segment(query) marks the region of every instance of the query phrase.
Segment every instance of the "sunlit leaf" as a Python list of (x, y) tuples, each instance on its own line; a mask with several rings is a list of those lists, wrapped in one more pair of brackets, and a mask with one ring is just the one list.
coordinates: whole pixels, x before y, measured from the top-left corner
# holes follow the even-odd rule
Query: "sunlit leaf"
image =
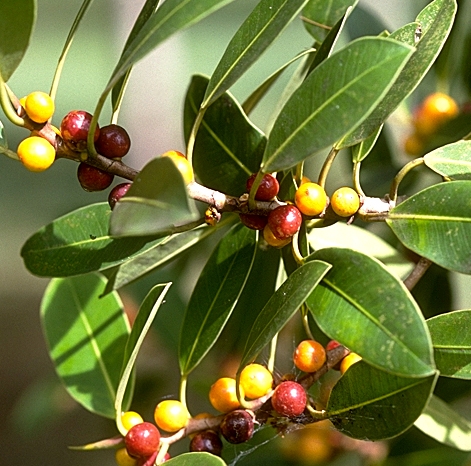
[(332, 264), (332, 268), (309, 297), (306, 302), (320, 328), (331, 338), (335, 339), (363, 357), (365, 361), (376, 367), (400, 376), (423, 377), (432, 374), (435, 369), (433, 360), (431, 339), (424, 319), (420, 310), (410, 293), (399, 279), (391, 274), (383, 264), (368, 255), (347, 248), (326, 248), (317, 251), (309, 257)]
[(373, 132), (369, 137), (362, 141), (352, 147), (352, 161), (355, 163), (362, 162), (366, 158), (373, 148), (376, 142), (380, 135), (383, 125), (381, 125), (378, 129)]
[(248, 334), (246, 340), (245, 348), (241, 360), (240, 367), (242, 368), (254, 359), (258, 354), (284, 326), (299, 308), (330, 268), (330, 264), (319, 261), (313, 261), (305, 264), (292, 273), (273, 295), (259, 314)]
[(471, 273), (471, 199), (469, 195), (471, 188), (471, 181), (454, 181), (434, 185), (419, 192), (398, 205), (390, 211), (387, 221), (388, 224), (399, 239), (407, 248), (447, 269), (467, 274)]
[(200, 276), (190, 299), (185, 315), (180, 337), (179, 351), (180, 369), (182, 374), (188, 374), (198, 365), (217, 340), (232, 312), (244, 287), (252, 266), (256, 252), (257, 240), (257, 233), (238, 223), (222, 239), (210, 257)]
[(425, 155), (424, 160), (426, 165), (440, 175), (445, 176), (453, 180), (471, 180), (471, 141), (466, 141), (462, 140), (439, 148)]
[(465, 451), (471, 451), (471, 422), (458, 414), (452, 407), (436, 396), (432, 396), (424, 410), (414, 425), (423, 432), (439, 442), (457, 449)]
[(167, 461), (168, 466), (227, 466), (223, 459), (216, 456), (212, 454), (204, 452), (200, 453), (193, 452), (191, 453), (184, 453), (177, 456)]
[(115, 236), (142, 236), (155, 235), (166, 236), (175, 232), (176, 227), (192, 222), (198, 217), (194, 201), (190, 199), (182, 176), (178, 169), (171, 159), (167, 157), (161, 157), (152, 160), (142, 169), (135, 179), (127, 193), (116, 205), (111, 215), (110, 228), (111, 234)]
[(53, 279), (48, 286), (41, 304), (41, 320), (49, 352), (57, 373), (71, 396), (87, 409), (95, 413), (111, 418), (115, 417), (114, 403), (120, 378), (125, 346), (130, 331), (120, 298), (116, 293), (111, 293), (100, 299), (106, 281), (96, 273), (77, 277)]
[(290, 168), (316, 152), (333, 144), (344, 135), (355, 128), (365, 119), (387, 92), (413, 52), (412, 48), (390, 39), (366, 37), (353, 42), (321, 63), (306, 79), (290, 98), (281, 111), (273, 126), (263, 157), (262, 168), (265, 173)]
[(0, 75), (3, 81), (7, 82), (20, 63), (28, 47), (36, 19), (37, 2), (34, 0), (17, 0), (13, 1), (0, 1)]
[(425, 378), (410, 378), (393, 375), (372, 367), (362, 361), (352, 365), (339, 380), (332, 390), (327, 407), (328, 414), (335, 427), (343, 433), (354, 438), (365, 440), (378, 440), (397, 436), (411, 427), (426, 405), (433, 390), (437, 376), (434, 374)]

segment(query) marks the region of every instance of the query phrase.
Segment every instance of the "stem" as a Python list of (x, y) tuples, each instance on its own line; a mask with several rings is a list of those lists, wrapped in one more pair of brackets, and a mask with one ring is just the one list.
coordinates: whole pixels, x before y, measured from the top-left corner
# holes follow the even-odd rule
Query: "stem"
[(273, 373), (275, 365), (276, 354), (278, 338), (278, 332), (272, 339), (270, 342), (269, 352), (269, 356), (267, 364), (267, 369), (272, 373)]
[(353, 182), (354, 188), (361, 197), (365, 197), (365, 194), (361, 187), (360, 178), (360, 174), (361, 162), (355, 162), (353, 165)]
[(187, 159), (192, 166), (192, 161), (195, 142), (198, 131), (204, 117), (207, 107), (205, 108), (200, 108), (198, 112), (191, 131), (188, 142), (187, 149)]
[(322, 24), (304, 16), (300, 16), (300, 19), (305, 22), (311, 25), (313, 25), (325, 30), (329, 31), (333, 28), (332, 27)]
[(295, 260), (298, 265), (301, 266), (305, 263), (304, 258), (301, 253), (299, 248), (299, 244), (298, 240), (299, 236), (299, 232), (300, 231), (296, 232), (292, 239), (291, 243), (292, 253)]
[(255, 205), (255, 196), (259, 186), (263, 178), (264, 174), (262, 171), (258, 171), (258, 172), (253, 182), (249, 195), (248, 201), (249, 209), (254, 209)]
[(305, 303), (303, 303), (301, 307), (302, 322), (304, 330), (308, 338), (309, 339), (314, 340), (311, 330), (309, 326), (308, 317), (308, 311), (307, 307)]
[(409, 291), (411, 291), (433, 263), (430, 260), (423, 257), (422, 256), (411, 272), (406, 278), (403, 283)]
[(25, 122), (23, 118), (19, 117), (12, 105), (7, 89), (6, 84), (3, 80), (0, 72), (0, 104), (6, 117), (14, 124), (20, 127), (25, 127)]
[(168, 451), (170, 444), (166, 442), (162, 442), (158, 453), (155, 461), (155, 465), (160, 465)]
[(182, 375), (180, 380), (179, 393), (179, 397), (182, 404), (186, 407), (187, 407), (186, 394), (186, 389), (187, 385), (188, 377), (187, 375)]
[(392, 205), (396, 205), (397, 196), (399, 185), (405, 176), (413, 169), (423, 164), (424, 164), (424, 160), (423, 156), (413, 160), (405, 165), (396, 175), (392, 182), (389, 195), (390, 201)]
[(99, 99), (92, 118), (87, 138), (87, 149), (89, 158), (96, 158), (98, 155), (95, 148), (94, 143), (94, 137), (96, 128), (98, 124), (99, 117), (100, 115), (107, 97), (110, 91), (105, 90), (102, 94)]
[(325, 188), (325, 184), (327, 176), (336, 157), (339, 151), (340, 150), (333, 147), (329, 153), (321, 169), (318, 180), (318, 184), (322, 187)]
[(19, 160), (19, 158), (16, 152), (13, 151), (4, 147), (0, 146), (0, 153), (2, 153), (8, 157), (14, 160)]
[(301, 186), (303, 175), (304, 162), (300, 162), (302, 163), (297, 164), (296, 168), (296, 172), (295, 177), (297, 183), (297, 187)]
[(124, 97), (127, 86), (130, 78), (131, 68), (126, 72), (126, 73), (123, 78), (123, 84), (121, 88), (113, 109), (111, 120), (111, 124), (117, 124), (119, 114)]

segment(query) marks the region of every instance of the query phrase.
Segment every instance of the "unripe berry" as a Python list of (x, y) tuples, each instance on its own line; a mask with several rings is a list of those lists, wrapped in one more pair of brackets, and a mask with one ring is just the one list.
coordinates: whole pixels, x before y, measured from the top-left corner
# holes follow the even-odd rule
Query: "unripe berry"
[(143, 422), (132, 427), (127, 433), (124, 439), (127, 452), (132, 456), (137, 457), (148, 457), (158, 450), (160, 442), (160, 433), (156, 426), (148, 422)]
[(284, 381), (277, 386), (271, 399), (272, 405), (275, 411), (279, 413), (280, 415), (288, 417), (296, 417), (303, 413), (307, 403), (307, 395), (305, 389), (298, 383), (294, 381)]
[(360, 200), (358, 195), (356, 191), (349, 187), (341, 187), (335, 191), (332, 195), (330, 200), (330, 204), (334, 212), (338, 215), (342, 217), (350, 217), (355, 214), (358, 210), (360, 206)]
[(268, 221), (268, 216), (249, 214), (245, 214), (241, 213), (239, 216), (242, 223), (247, 227), (254, 230), (263, 230), (265, 226), (266, 226)]
[(307, 372), (316, 372), (323, 366), (326, 361), (326, 352), (323, 346), (319, 342), (312, 340), (303, 340), (297, 347), (294, 353), (293, 360), (296, 367), (302, 371)]
[[(274, 198), (278, 194), (279, 190), (279, 184), (277, 179), (273, 176), (269, 174), (265, 174), (262, 179), (258, 188), (255, 195), (256, 200), (264, 201), (268, 201)], [(250, 192), (257, 174), (255, 173), (250, 176), (247, 181), (246, 186), (248, 192)]]
[(238, 444), (248, 441), (252, 438), (254, 431), (254, 414), (244, 409), (239, 409), (228, 413), (221, 422), (220, 429), (223, 436), (229, 443)]
[(263, 231), (263, 235), (264, 239), (267, 243), (269, 245), (276, 248), (281, 248), (285, 246), (290, 243), (292, 238), (291, 237), (284, 239), (280, 239), (275, 236), (271, 230), (268, 224), (264, 227)]
[(110, 186), (114, 178), (114, 175), (103, 171), (95, 167), (89, 165), (83, 162), (81, 162), (78, 167), (77, 172), (77, 176), (80, 184), (85, 191), (91, 192), (104, 190)]
[(190, 418), (190, 415), (185, 405), (177, 400), (164, 400), (157, 405), (154, 412), (154, 419), (158, 427), (168, 432), (175, 432), (183, 428), (187, 425)]
[(423, 153), (424, 149), (424, 142), (418, 134), (414, 133), (409, 135), (408, 135), (404, 141), (404, 151), (408, 154), (412, 156), (419, 156)]
[(131, 457), (127, 451), (126, 448), (121, 448), (116, 451), (115, 455), (115, 459), (118, 466), (137, 466), (138, 462), (136, 458)]
[[(92, 115), (85, 111), (79, 110), (75, 110), (68, 113), (62, 120), (60, 128), (61, 134), (66, 145), (75, 151), (85, 151), (87, 148), (87, 139), (91, 121), (92, 119)], [(100, 131), (98, 124), (94, 134), (94, 142), (98, 139)]]
[(292, 237), (300, 228), (302, 221), (302, 217), (300, 211), (296, 206), (287, 204), (279, 207), (271, 211), (268, 217), (268, 224), (275, 237), (279, 239), (286, 239)]
[(194, 181), (194, 177), (193, 170), (191, 165), (186, 158), (184, 154), (178, 151), (172, 150), (164, 153), (161, 157), (167, 157), (171, 159), (174, 163), (180, 172), (186, 185), (190, 183), (190, 182)]
[(327, 196), (323, 187), (316, 183), (308, 182), (302, 184), (297, 190), (295, 194), (295, 203), (298, 208), (304, 215), (311, 216), (317, 216), (323, 212), (327, 203)]
[(222, 442), (218, 434), (211, 430), (209, 430), (200, 432), (193, 436), (190, 443), (190, 452), (207, 452), (217, 456), (221, 455), (223, 446)]
[(50, 96), (46, 92), (36, 91), (29, 94), (25, 99), (24, 106), (26, 113), (30, 119), (37, 123), (44, 123), (51, 118), (54, 112), (55, 108), (54, 102)]
[(340, 371), (342, 375), (354, 364), (361, 360), (363, 358), (356, 353), (351, 352), (346, 356), (342, 359), (340, 366)]
[[(217, 380), (211, 387), (209, 393), (209, 399), (212, 406), (217, 410), (224, 413), (234, 410), (240, 406), (237, 396), (236, 389), (236, 380), (228, 377), (224, 377)], [(240, 396), (244, 396), (243, 388), (240, 386)]]
[(17, 149), (17, 153), (20, 160), (27, 169), (34, 172), (40, 172), (49, 168), (54, 163), (56, 151), (53, 146), (44, 138), (37, 136), (32, 136), (23, 140), (19, 145)]
[(142, 417), (139, 413), (132, 411), (126, 411), (128, 412), (124, 412), (121, 416), (121, 421), (124, 428), (128, 431), (134, 426), (143, 422), (144, 422), (143, 418)]
[(120, 158), (125, 156), (129, 151), (131, 144), (130, 138), (126, 130), (120, 126), (115, 124), (111, 124), (101, 128), (99, 132), (99, 136), (95, 143), (96, 152), (108, 158)]
[(116, 185), (110, 192), (108, 198), (108, 202), (110, 206), (111, 209), (113, 209), (118, 201), (125, 195), (131, 186), (131, 183), (123, 183)]
[(246, 397), (254, 399), (264, 396), (272, 390), (273, 381), (273, 377), (270, 371), (265, 367), (259, 364), (253, 363), (244, 367), (240, 374), (239, 383), (243, 389)]

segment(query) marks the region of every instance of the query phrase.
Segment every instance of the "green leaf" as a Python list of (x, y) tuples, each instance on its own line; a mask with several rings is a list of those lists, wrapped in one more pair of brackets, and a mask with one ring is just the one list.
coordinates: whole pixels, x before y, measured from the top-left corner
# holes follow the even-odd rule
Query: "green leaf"
[(187, 375), (198, 365), (217, 340), (232, 312), (244, 287), (255, 257), (257, 242), (257, 233), (237, 223), (222, 239), (210, 257), (200, 276), (190, 299), (185, 315), (180, 337), (179, 350), (180, 368), (182, 375)]
[[(416, 51), (403, 69), (399, 77), (385, 97), (364, 122), (350, 134), (345, 137), (338, 146), (338, 149), (356, 144), (371, 135), (386, 119), (390, 114), (419, 84), (434, 62), (441, 50), (451, 30), (455, 17), (457, 6), (455, 0), (436, 0), (424, 8), (417, 18), (417, 22), (422, 26), (422, 37), (416, 45)], [(406, 36), (414, 38), (410, 33), (415, 27), (415, 23), (405, 26), (391, 36), (403, 41)], [(403, 34), (409, 29), (409, 34)]]
[[(303, 10), (302, 14), (304, 18), (312, 22), (304, 20), (304, 24), (308, 32), (319, 42), (323, 42), (327, 36), (330, 30), (340, 19), (345, 13), (348, 7), (355, 5), (357, 2), (350, 0), (337, 0), (326, 2), (323, 0), (310, 0)], [(325, 27), (321, 27), (311, 23), (315, 22)]]
[(177, 227), (194, 221), (198, 216), (194, 202), (189, 196), (181, 174), (171, 159), (167, 157), (161, 157), (152, 160), (140, 171), (127, 193), (116, 205), (111, 215), (110, 228), (111, 234), (115, 236), (140, 236), (157, 235), (164, 236), (174, 233)]
[(33, 29), (35, 24), (37, 11), (37, 5), (35, 0), (18, 0), (14, 1), (4, 1), (0, 2), (0, 76), (6, 83), (20, 63), (28, 47)]
[(177, 456), (167, 461), (168, 466), (226, 466), (226, 463), (220, 458), (212, 454), (204, 452), (200, 453), (193, 452), (191, 453), (184, 453)]
[(397, 76), (413, 52), (413, 48), (390, 39), (366, 37), (353, 42), (321, 63), (306, 79), (290, 98), (281, 111), (273, 126), (263, 157), (262, 168), (266, 173), (292, 167), (316, 152), (333, 144), (346, 134), (355, 128), (368, 116), (392, 85)]
[(217, 230), (217, 228), (207, 227), (206, 226), (185, 232), (169, 236), (156, 244), (144, 252), (119, 265), (107, 273), (108, 277), (108, 282), (105, 291), (105, 293), (118, 289), (136, 280), (175, 259), (178, 255), (182, 253)]
[(308, 235), (308, 240), (311, 247), (314, 251), (321, 249), (333, 247), (342, 247), (352, 249), (375, 258), (382, 262), (392, 274), (400, 278), (404, 278), (414, 269), (414, 264), (406, 259), (399, 251), (377, 235), (364, 228), (359, 227), (355, 225), (349, 225), (343, 222), (339, 222), (335, 224), (324, 228), (315, 228), (310, 231)]
[(108, 232), (111, 213), (108, 203), (100, 203), (84, 207), (58, 218), (51, 223), (42, 228), (28, 239), (22, 248), (21, 253), (26, 266), (31, 273), (42, 276), (64, 277), (88, 273), (94, 271), (100, 271), (121, 264), (134, 256), (152, 248), (164, 239), (135, 238), (112, 238)]
[(423, 377), (432, 374), (435, 369), (432, 354), (432, 346), (427, 327), (420, 310), (410, 293), (399, 279), (391, 274), (378, 260), (356, 251), (342, 248), (326, 248), (313, 253), (310, 258), (332, 264), (332, 269), (309, 297), (306, 302), (320, 328), (331, 338), (336, 340), (362, 356), (364, 360), (374, 366), (400, 376)]
[(275, 292), (259, 314), (248, 334), (240, 365), (241, 369), (250, 362), (254, 360), (259, 353), (284, 326), (304, 302), (330, 268), (330, 264), (319, 261), (313, 261), (305, 264), (292, 273), (284, 283)]
[[(239, 196), (246, 191), (246, 184), (247, 178), (258, 170), (266, 143), (266, 139), (262, 132), (251, 123), (237, 102), (230, 93), (224, 93), (215, 103), (208, 108), (196, 137), (193, 155), (193, 163), (196, 176), (207, 187), (232, 195)], [(203, 76), (195, 75), (192, 79), (185, 101), (184, 119), (186, 140), (189, 135), (202, 100), (209, 80)]]
[(434, 374), (426, 378), (414, 378), (400, 377), (379, 370), (360, 361), (349, 368), (333, 388), (328, 402), (327, 411), (330, 419), (338, 430), (351, 437), (366, 440), (377, 440), (395, 437), (408, 429), (419, 416), (427, 403), (434, 387), (437, 376)]
[(429, 153), (424, 156), (424, 161), (427, 166), (441, 176), (445, 176), (453, 180), (471, 180), (471, 158), (470, 154), (471, 148), (471, 141), (466, 141), (462, 140), (439, 148)]
[(352, 162), (357, 163), (362, 162), (369, 154), (372, 150), (376, 143), (382, 131), (383, 125), (380, 125), (371, 135), (364, 140), (353, 146), (352, 147)]
[(471, 422), (461, 416), (445, 402), (436, 396), (432, 396), (424, 410), (414, 425), (423, 432), (438, 441), (444, 444), (463, 451), (471, 451)]
[(130, 67), (143, 58), (160, 44), (173, 34), (186, 28), (200, 21), (218, 9), (231, 2), (233, 0), (166, 0), (144, 25), (137, 35), (124, 52), (121, 57), (104, 92), (111, 90), (118, 81), (120, 77), (124, 75)]
[(125, 345), (124, 356), (122, 360), (122, 371), (118, 387), (114, 407), (115, 405), (116, 420), (121, 431), (123, 430), (121, 420), (121, 413), (126, 410), (123, 407), (123, 400), (129, 395), (128, 384), (133, 372), (134, 365), (143, 342), (154, 320), (159, 309), (163, 302), (171, 283), (155, 285), (149, 292), (142, 302), (135, 320), (130, 334)]
[(297, 15), (307, 0), (261, 0), (235, 34), (228, 45), (209, 82), (201, 107), (204, 108), (209, 106), (231, 87), (277, 38)]
[(441, 372), (439, 375), (463, 379), (471, 379), (471, 310), (461, 310), (439, 315), (427, 320), (427, 322), (432, 339), (437, 369)]
[(407, 248), (447, 269), (467, 274), (471, 274), (471, 199), (469, 195), (471, 188), (471, 181), (455, 181), (434, 185), (421, 191), (395, 207), (389, 213), (387, 223), (398, 238)]
[(111, 293), (103, 298), (99, 298), (106, 281), (96, 273), (77, 277), (52, 279), (46, 290), (41, 305), (41, 321), (50, 356), (55, 366), (56, 371), (71, 396), (89, 411), (111, 418), (115, 417), (114, 403), (120, 378), (125, 345), (130, 331), (120, 298), (116, 293)]

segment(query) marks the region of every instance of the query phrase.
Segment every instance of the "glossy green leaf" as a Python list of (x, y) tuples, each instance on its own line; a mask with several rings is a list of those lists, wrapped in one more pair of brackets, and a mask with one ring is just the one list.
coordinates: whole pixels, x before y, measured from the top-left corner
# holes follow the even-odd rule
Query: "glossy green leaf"
[(229, 43), (224, 54), (211, 77), (201, 107), (208, 107), (236, 82), (243, 74), (261, 55), (274, 41), (297, 15), (307, 0), (261, 0), (238, 30)]
[(204, 452), (200, 453), (193, 452), (191, 453), (184, 453), (177, 456), (165, 462), (170, 466), (227, 466), (223, 459), (216, 456), (212, 454)]
[(369, 154), (372, 150), (378, 139), (382, 131), (383, 125), (379, 125), (381, 126), (375, 130), (371, 135), (364, 140), (353, 146), (352, 147), (352, 162), (357, 163), (362, 162)]
[(248, 229), (241, 224), (237, 224), (224, 236), (210, 257), (201, 274), (190, 299), (185, 315), (180, 337), (179, 350), (180, 369), (182, 374), (189, 374), (201, 361), (217, 340), (232, 312), (244, 287), (255, 257), (257, 242), (257, 233), (253, 230)]
[(457, 449), (465, 451), (471, 451), (471, 422), (458, 414), (452, 407), (436, 396), (432, 396), (424, 410), (414, 425), (423, 432), (439, 442)]
[(185, 232), (176, 234), (165, 238), (141, 254), (135, 256), (129, 260), (114, 268), (108, 274), (108, 282), (105, 291), (105, 293), (118, 289), (138, 279), (160, 267), (168, 263), (200, 241), (218, 230), (216, 228), (206, 227), (202, 227)]
[(327, 411), (330, 419), (338, 430), (351, 437), (366, 440), (379, 440), (397, 436), (411, 427), (426, 405), (433, 390), (437, 376), (433, 374), (425, 378), (415, 378), (401, 377), (384, 372), (363, 362), (357, 362), (349, 368), (333, 388), (328, 402)]
[(434, 185), (419, 192), (398, 205), (389, 212), (387, 223), (398, 238), (407, 248), (447, 269), (467, 274), (471, 274), (471, 199), (469, 195), (471, 188), (471, 181), (455, 181)]
[(313, 261), (303, 265), (291, 274), (288, 278), (277, 290), (272, 296), (260, 313), (248, 333), (242, 358), (241, 359), (240, 368), (242, 368), (250, 362), (254, 360), (259, 353), (285, 325), (304, 302), (330, 268), (330, 264), (319, 261)]
[(58, 218), (51, 223), (42, 228), (28, 239), (22, 248), (21, 253), (26, 266), (31, 273), (41, 276), (63, 277), (77, 275), (106, 269), (119, 264), (128, 260), (133, 256), (156, 246), (162, 239), (151, 240), (147, 238), (112, 238), (108, 232), (111, 213), (108, 203), (99, 203), (84, 207)]
[[(310, 0), (303, 10), (302, 14), (304, 19), (304, 24), (308, 32), (320, 43), (324, 41), (328, 34), (330, 29), (339, 21), (349, 7), (358, 3), (353, 0), (335, 0), (327, 2), (324, 0)], [(321, 27), (311, 23), (313, 22), (318, 23)]]
[(461, 310), (439, 315), (428, 320), (427, 322), (432, 339), (437, 368), (442, 376), (446, 376), (463, 379), (471, 379), (471, 310)]
[(127, 340), (124, 351), (124, 356), (122, 360), (122, 371), (115, 399), (115, 405), (116, 420), (119, 426), (121, 423), (121, 413), (126, 410), (122, 408), (125, 404), (124, 401), (128, 395), (129, 391), (128, 387), (136, 360), (143, 342), (164, 300), (171, 283), (155, 285), (149, 292), (142, 302), (135, 320), (130, 334)]
[(292, 95), (281, 111), (274, 124), (263, 157), (262, 168), (265, 173), (290, 168), (316, 152), (333, 144), (360, 124), (382, 99), (413, 52), (412, 48), (390, 39), (366, 37), (353, 42), (321, 63)]
[(0, 75), (3, 81), (7, 82), (20, 63), (28, 47), (36, 19), (37, 2), (34, 0), (17, 0), (13, 1), (0, 1)]
[(332, 268), (306, 302), (320, 328), (331, 338), (335, 339), (362, 356), (364, 360), (374, 366), (400, 376), (423, 377), (432, 374), (435, 370), (430, 337), (425, 321), (418, 306), (409, 292), (398, 278), (392, 275), (382, 263), (367, 255), (347, 248), (327, 248), (316, 251), (310, 258), (327, 262), (332, 264)]
[(439, 148), (429, 153), (424, 156), (424, 161), (427, 166), (441, 176), (445, 176), (453, 180), (471, 180), (471, 141), (466, 141), (462, 140)]
[(315, 228), (310, 231), (308, 235), (308, 240), (311, 247), (314, 251), (325, 248), (336, 247), (342, 247), (352, 249), (375, 258), (382, 262), (387, 268), (389, 272), (400, 278), (404, 278), (411, 272), (415, 264), (408, 260), (399, 251), (377, 235), (366, 229), (353, 225), (349, 225), (343, 222), (339, 222), (324, 228)]
[(129, 68), (153, 50), (159, 45), (173, 34), (186, 28), (200, 21), (218, 9), (231, 2), (233, 0), (166, 0), (143, 26), (122, 55), (105, 90), (105, 93), (113, 88), (120, 78), (126, 73)]
[(56, 371), (71, 396), (87, 409), (95, 413), (111, 418), (115, 417), (114, 403), (120, 378), (125, 345), (130, 331), (120, 298), (116, 293), (111, 293), (103, 298), (99, 298), (105, 285), (105, 279), (95, 273), (76, 277), (53, 279), (47, 287), (41, 305), (41, 321), (50, 356), (55, 366)]
[[(258, 170), (266, 143), (266, 139), (262, 132), (254, 126), (246, 116), (240, 106), (230, 93), (224, 93), (215, 103), (208, 108), (196, 137), (193, 155), (193, 163), (196, 176), (205, 186), (232, 195), (239, 196), (246, 191), (246, 182), (248, 177)], [(202, 100), (209, 80), (202, 76), (197, 75), (193, 78), (186, 97), (184, 114), (185, 132), (187, 140)]]
[(169, 157), (161, 157), (152, 160), (142, 169), (135, 179), (127, 193), (116, 205), (111, 215), (110, 228), (111, 234), (115, 236), (142, 236), (157, 235), (164, 236), (174, 233), (178, 227), (194, 221), (198, 216), (194, 201), (190, 199), (183, 179), (178, 169)]
[[(435, 0), (424, 8), (417, 18), (422, 30), (422, 35), (416, 46), (416, 51), (406, 65), (391, 89), (377, 107), (360, 126), (344, 138), (338, 146), (340, 148), (356, 144), (371, 135), (386, 119), (390, 114), (419, 84), (434, 62), (441, 50), (451, 30), (455, 17), (457, 6), (455, 0)], [(416, 27), (412, 24), (404, 27), (396, 35), (398, 40), (404, 40), (406, 36), (402, 35), (408, 29), (412, 30), (406, 35), (412, 38), (406, 42), (410, 44), (414, 37), (410, 33)], [(395, 37), (395, 32), (390, 36)]]

